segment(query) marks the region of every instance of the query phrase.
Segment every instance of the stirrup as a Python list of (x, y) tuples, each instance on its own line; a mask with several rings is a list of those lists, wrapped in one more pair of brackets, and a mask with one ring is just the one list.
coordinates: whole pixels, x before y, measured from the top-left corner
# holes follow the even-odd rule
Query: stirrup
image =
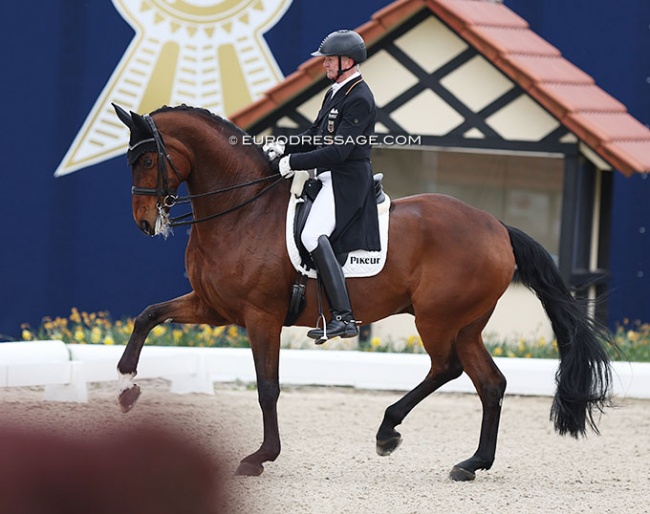
[[(320, 313), (319, 320), (316, 325), (316, 328), (311, 330), (306, 335), (311, 338), (316, 339), (315, 344), (320, 345), (324, 344), (328, 339), (326, 327), (327, 325), (327, 321), (323, 313), (320, 304), (319, 309)], [(322, 331), (321, 335), (316, 334), (318, 331)], [(320, 290), (319, 292), (319, 305), (320, 303)], [(318, 326), (320, 323), (323, 328), (322, 329)], [(320, 288), (320, 279), (319, 281), (319, 290)]]
[[(323, 325), (323, 328), (316, 328), (309, 331), (307, 335), (311, 338), (316, 339), (315, 344), (319, 345), (322, 344), (331, 338), (339, 337), (344, 338), (349, 338), (357, 336), (359, 333), (357, 326), (357, 322), (353, 319), (349, 320), (343, 320), (341, 315), (337, 315), (332, 318), (329, 323)], [(335, 327), (330, 326), (328, 331), (328, 326), (333, 324), (339, 324)], [(333, 330), (334, 334), (330, 334)]]

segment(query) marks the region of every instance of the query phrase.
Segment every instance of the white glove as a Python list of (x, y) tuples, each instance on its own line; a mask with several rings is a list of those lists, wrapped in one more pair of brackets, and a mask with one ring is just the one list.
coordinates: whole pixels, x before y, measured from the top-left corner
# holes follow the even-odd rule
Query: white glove
[(265, 155), (270, 162), (277, 157), (283, 156), (285, 148), (285, 143), (281, 141), (272, 141), (263, 145), (262, 149)]
[(292, 177), (295, 173), (295, 171), (291, 169), (290, 160), (290, 155), (281, 158), (279, 162), (279, 172), (283, 178), (287, 179)]

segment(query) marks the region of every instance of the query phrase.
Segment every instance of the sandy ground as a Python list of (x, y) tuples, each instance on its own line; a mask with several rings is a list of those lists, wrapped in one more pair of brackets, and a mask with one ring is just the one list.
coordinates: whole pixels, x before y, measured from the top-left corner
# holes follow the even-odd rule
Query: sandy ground
[(258, 448), (262, 433), (261, 416), (255, 391), (248, 385), (217, 385), (215, 395), (171, 395), (164, 380), (142, 381), (143, 394), (133, 412), (125, 415), (118, 410), (113, 384), (92, 386), (87, 404), (41, 402), (40, 388), (0, 389), (3, 419), (6, 423), (41, 426), (84, 434), (115, 430), (153, 419), (195, 439), (200, 445), (223, 461), (229, 471), (226, 485), (233, 512), (250, 514), (337, 513), (595, 513), (650, 513), (650, 401), (619, 399), (619, 408), (607, 411), (600, 421), (601, 434), (578, 441), (556, 435), (549, 420), (550, 398), (505, 397), (497, 457), (492, 470), (479, 472), (474, 483), (453, 483), (446, 476), (454, 464), (472, 455), (477, 445), (480, 420), (480, 403), (475, 395), (436, 393), (417, 407), (399, 428), (403, 436), (403, 444), (391, 457), (379, 457), (375, 452), (374, 438), (385, 408), (402, 396), (400, 392), (371, 392), (340, 388), (284, 388), (279, 403), (279, 420), (284, 450), (274, 463), (267, 463), (261, 477), (231, 477), (240, 459)]

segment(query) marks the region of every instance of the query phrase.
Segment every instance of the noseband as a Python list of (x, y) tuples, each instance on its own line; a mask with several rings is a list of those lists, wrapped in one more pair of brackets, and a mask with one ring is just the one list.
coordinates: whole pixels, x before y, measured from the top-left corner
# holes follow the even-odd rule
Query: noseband
[(149, 152), (156, 152), (158, 156), (157, 183), (156, 188), (149, 188), (132, 186), (132, 195), (156, 196), (158, 210), (162, 214), (164, 208), (170, 208), (177, 204), (189, 203), (192, 199), (226, 192), (263, 182), (276, 178), (275, 181), (249, 199), (223, 211), (195, 220), (192, 212), (173, 218), (169, 219), (168, 223), (170, 227), (188, 225), (209, 220), (234, 211), (252, 202), (283, 181), (283, 177), (277, 174), (264, 177), (240, 184), (212, 191), (180, 197), (176, 194), (176, 189), (170, 188), (167, 166), (168, 162), (179, 181), (179, 186), (183, 179), (166, 149), (162, 137), (157, 128), (153, 119), (148, 115), (143, 116), (149, 127), (153, 137), (140, 141), (128, 149), (127, 159), (131, 167), (142, 154)]

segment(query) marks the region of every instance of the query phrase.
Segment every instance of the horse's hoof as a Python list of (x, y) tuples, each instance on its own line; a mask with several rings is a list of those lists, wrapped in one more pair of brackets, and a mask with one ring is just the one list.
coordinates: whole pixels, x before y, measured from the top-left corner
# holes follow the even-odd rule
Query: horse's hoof
[(141, 393), (140, 387), (136, 384), (132, 384), (134, 385), (120, 392), (118, 397), (118, 401), (120, 408), (123, 413), (128, 413), (133, 407), (137, 401)]
[(255, 464), (247, 462), (242, 461), (239, 466), (234, 475), (241, 476), (257, 476), (261, 475), (264, 470), (263, 464)]
[(454, 481), (471, 481), (475, 479), (475, 473), (457, 466), (454, 466), (449, 474), (449, 478)]
[(382, 441), (377, 440), (376, 450), (378, 455), (383, 456), (388, 456), (393, 452), (401, 445), (402, 441), (401, 435), (398, 435)]

